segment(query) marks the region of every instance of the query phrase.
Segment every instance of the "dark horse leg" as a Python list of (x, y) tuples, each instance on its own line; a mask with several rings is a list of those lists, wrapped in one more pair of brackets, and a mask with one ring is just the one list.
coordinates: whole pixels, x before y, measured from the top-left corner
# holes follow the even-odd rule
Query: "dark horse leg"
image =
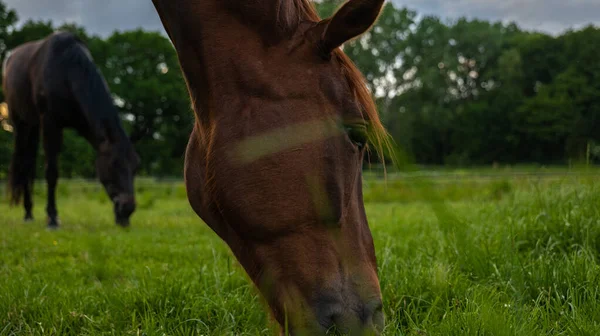
[(33, 152), (31, 159), (33, 162), (31, 168), (28, 172), (28, 182), (25, 186), (24, 191), (24, 200), (25, 216), (24, 220), (27, 222), (33, 221), (33, 204), (32, 197), (33, 185), (35, 178), (35, 172), (36, 168), (35, 164), (37, 156), (37, 152), (39, 140), (39, 127), (33, 127), (31, 131), (31, 135), (33, 138), (30, 150)]
[(46, 114), (44, 119), (43, 132), (44, 148), (46, 160), (45, 175), (48, 190), (46, 211), (48, 216), (48, 228), (53, 229), (58, 228), (59, 224), (58, 215), (55, 196), (57, 183), (59, 174), (58, 169), (58, 157), (61, 149), (63, 132), (61, 127), (56, 126), (54, 122), (47, 120), (48, 113)]
[(17, 199), (23, 196), (23, 202), (25, 213), (24, 221), (28, 222), (33, 220), (33, 206), (32, 195), (33, 183), (35, 178), (36, 162), (39, 140), (39, 125), (31, 125), (18, 121), (14, 122), (15, 142), (15, 148), (13, 156), (12, 171), (11, 181), (14, 195)]

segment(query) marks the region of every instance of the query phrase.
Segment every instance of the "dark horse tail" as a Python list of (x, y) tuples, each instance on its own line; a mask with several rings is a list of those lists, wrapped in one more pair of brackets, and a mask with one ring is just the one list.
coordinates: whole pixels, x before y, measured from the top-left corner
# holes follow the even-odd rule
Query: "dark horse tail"
[(27, 190), (31, 190), (32, 184), (35, 178), (37, 152), (39, 140), (39, 126), (23, 126), (14, 128), (15, 139), (14, 144), (14, 149), (11, 162), (9, 169), (9, 181), (7, 191), (9, 195), (11, 205), (18, 205), (23, 195)]

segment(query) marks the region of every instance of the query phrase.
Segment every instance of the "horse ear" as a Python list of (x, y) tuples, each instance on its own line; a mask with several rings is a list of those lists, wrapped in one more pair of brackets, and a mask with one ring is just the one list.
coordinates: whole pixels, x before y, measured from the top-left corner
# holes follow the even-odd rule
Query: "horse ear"
[(321, 45), (322, 51), (329, 54), (335, 49), (339, 47), (346, 42), (364, 33), (374, 24), (378, 17), (385, 0), (349, 0), (330, 18), (323, 20), (318, 26), (325, 25), (321, 40)]

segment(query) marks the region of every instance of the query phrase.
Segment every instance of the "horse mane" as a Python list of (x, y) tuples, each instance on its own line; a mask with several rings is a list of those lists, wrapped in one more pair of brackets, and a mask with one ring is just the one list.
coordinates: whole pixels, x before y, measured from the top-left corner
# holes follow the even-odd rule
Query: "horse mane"
[[(377, 107), (367, 86), (363, 75), (351, 59), (340, 48), (336, 48), (333, 53), (333, 57), (337, 60), (340, 65), (348, 83), (357, 100), (362, 107), (363, 116), (369, 123), (369, 132), (368, 136), (369, 144), (372, 145), (382, 161), (385, 171), (385, 158), (386, 154), (392, 154), (392, 142), (391, 137), (382, 123), (377, 110)], [(315, 7), (310, 0), (293, 0), (294, 6), (289, 9), (295, 9), (297, 17), (297, 23), (306, 20), (317, 22), (321, 21)], [(291, 13), (284, 13), (285, 16), (290, 17), (294, 15)], [(395, 159), (394, 155), (390, 155), (393, 161)]]
[[(94, 62), (92, 56), (85, 43), (75, 35), (71, 33), (58, 32), (63, 40), (58, 44), (67, 43), (61, 58), (61, 63), (67, 74), (69, 86), (77, 103), (88, 119), (90, 126), (94, 128), (95, 135), (103, 131), (110, 132), (113, 137), (121, 137), (126, 136), (120, 122), (120, 119), (112, 98), (107, 82)], [(117, 141), (123, 145), (128, 141)]]

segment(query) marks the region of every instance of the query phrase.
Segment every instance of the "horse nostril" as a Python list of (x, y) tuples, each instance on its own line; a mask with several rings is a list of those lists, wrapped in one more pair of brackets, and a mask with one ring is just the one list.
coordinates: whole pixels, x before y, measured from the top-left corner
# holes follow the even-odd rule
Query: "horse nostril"
[(331, 329), (336, 323), (338, 319), (343, 313), (343, 308), (336, 299), (329, 297), (321, 297), (316, 307), (316, 311), (319, 324), (326, 330)]
[(375, 300), (365, 306), (365, 313), (366, 321), (365, 321), (367, 325), (371, 323), (374, 328), (380, 333), (383, 329), (385, 320), (383, 310), (383, 306), (381, 300)]
[(340, 316), (340, 313), (334, 312), (330, 312), (322, 315), (319, 315), (319, 324), (327, 331), (331, 331), (332, 328), (334, 328)]
[(371, 303), (369, 308), (371, 309), (373, 313), (382, 312), (383, 308), (383, 305), (381, 301), (380, 300), (376, 300)]
[(331, 332), (354, 335), (358, 332), (361, 336), (363, 332), (369, 335), (380, 335), (384, 327), (384, 318), (382, 302), (380, 298), (365, 301), (359, 300), (343, 300), (341, 297), (326, 295), (319, 298), (315, 306), (316, 317), (323, 332), (331, 333)]

